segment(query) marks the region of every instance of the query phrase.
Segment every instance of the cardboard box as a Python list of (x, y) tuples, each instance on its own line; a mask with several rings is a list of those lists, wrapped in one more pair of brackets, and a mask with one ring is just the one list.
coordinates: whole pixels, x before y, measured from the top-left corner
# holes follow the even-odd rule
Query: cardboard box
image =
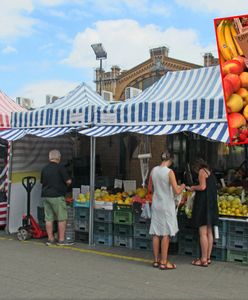
[(242, 33), (235, 36), (235, 38), (243, 52), (244, 52), (244, 55), (247, 59), (248, 57), (248, 31), (243, 33)]

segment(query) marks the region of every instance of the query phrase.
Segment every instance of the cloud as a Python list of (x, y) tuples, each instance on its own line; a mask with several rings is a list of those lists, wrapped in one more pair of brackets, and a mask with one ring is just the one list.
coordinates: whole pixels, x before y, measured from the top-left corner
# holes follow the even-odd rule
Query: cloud
[(6, 54), (17, 53), (17, 51), (14, 47), (10, 46), (6, 46), (2, 51), (3, 54)]
[(217, 17), (224, 17), (238, 15), (247, 13), (247, 1), (227, 0), (217, 0), (213, 1), (205, 0), (175, 0), (177, 4), (191, 9), (194, 11), (199, 11), (207, 13), (211, 12), (215, 12), (218, 14)]
[(90, 45), (94, 43), (102, 43), (108, 55), (108, 57), (104, 64), (113, 65), (118, 64), (122, 69), (126, 68), (130, 68), (149, 58), (149, 49), (158, 46), (168, 45), (170, 49), (168, 56), (198, 64), (203, 64), (202, 54), (206, 52), (211, 52), (212, 49), (216, 49), (215, 43), (206, 47), (200, 46), (199, 38), (196, 31), (192, 29), (178, 29), (173, 27), (162, 29), (154, 25), (150, 25), (140, 26), (137, 21), (125, 19), (127, 20), (116, 20), (100, 21), (96, 22), (94, 28), (87, 28), (82, 32), (77, 34), (74, 40), (72, 50), (68, 57), (61, 62), (71, 66), (80, 68), (89, 67), (98, 67), (98, 62), (96, 62), (95, 57)]
[[(26, 36), (30, 36), (34, 31), (33, 27), (40, 22), (38, 19), (31, 16), (35, 9), (37, 9), (40, 7), (53, 7), (65, 4), (80, 3), (80, 0), (1, 0), (0, 17), (0, 39), (4, 40), (19, 37)], [(57, 12), (53, 11), (50, 13), (55, 13), (61, 17), (62, 12)]]
[(34, 104), (34, 107), (40, 107), (45, 105), (46, 103), (46, 95), (52, 95), (56, 96), (61, 97), (65, 95), (78, 86), (80, 84), (77, 82), (68, 81), (56, 80), (49, 80), (47, 81), (43, 81), (32, 83), (23, 87), (19, 90), (18, 89), (15, 93), (14, 99), (16, 97), (23, 97), (32, 99)]
[(30, 0), (1, 0), (0, 19), (0, 39), (5, 39), (14, 37), (19, 36), (26, 36), (30, 35), (32, 31), (32, 26), (38, 21), (28, 16), (34, 9), (33, 2)]
[(130, 14), (148, 15), (152, 14), (157, 15), (167, 16), (170, 14), (170, 10), (169, 5), (165, 4), (163, 0), (152, 0), (154, 1), (146, 0), (117, 0), (119, 1), (113, 0), (96, 0), (92, 1), (87, 1), (94, 7), (95, 11), (97, 9), (102, 13), (108, 15), (119, 14), (123, 14), (123, 12)]

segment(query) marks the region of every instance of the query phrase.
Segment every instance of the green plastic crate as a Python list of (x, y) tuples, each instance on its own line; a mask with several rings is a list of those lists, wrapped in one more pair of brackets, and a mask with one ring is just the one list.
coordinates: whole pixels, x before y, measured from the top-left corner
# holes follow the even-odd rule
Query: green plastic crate
[(131, 211), (124, 211), (120, 210), (118, 211), (114, 211), (114, 223), (117, 224), (122, 224), (131, 225), (133, 222), (133, 215)]
[(245, 264), (248, 264), (248, 252), (246, 251), (231, 250), (227, 250), (227, 261), (232, 262), (237, 262)]
[(217, 248), (213, 247), (211, 255), (211, 259), (213, 260), (220, 261), (226, 261), (227, 259), (227, 249), (219, 248)]
[(114, 235), (117, 236), (132, 237), (133, 235), (133, 227), (132, 225), (120, 224), (114, 224)]

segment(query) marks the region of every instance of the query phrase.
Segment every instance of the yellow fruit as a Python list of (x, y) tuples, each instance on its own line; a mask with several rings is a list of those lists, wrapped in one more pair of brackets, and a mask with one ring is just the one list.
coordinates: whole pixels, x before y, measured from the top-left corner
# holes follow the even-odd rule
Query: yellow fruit
[(231, 32), (230, 26), (230, 22), (227, 21), (225, 24), (224, 29), (224, 34), (227, 47), (229, 47), (229, 48), (231, 52), (232, 58), (237, 56), (238, 54), (233, 38)]
[(240, 55), (244, 55), (244, 54), (238, 43), (235, 38), (235, 37), (237, 34), (232, 21), (231, 23), (230, 21), (229, 25), (232, 36), (237, 50), (239, 54)]
[(219, 49), (225, 60), (230, 60), (232, 59), (232, 55), (230, 49), (227, 45), (225, 39), (224, 33), (225, 27), (225, 20), (222, 20), (218, 26), (217, 27), (216, 34), (217, 32), (217, 40), (219, 48)]

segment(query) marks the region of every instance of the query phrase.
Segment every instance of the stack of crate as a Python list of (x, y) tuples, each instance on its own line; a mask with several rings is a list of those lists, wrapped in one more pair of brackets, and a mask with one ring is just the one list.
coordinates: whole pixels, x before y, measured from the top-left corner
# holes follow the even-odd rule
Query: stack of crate
[(123, 247), (131, 249), (133, 248), (133, 215), (132, 206), (123, 204), (117, 204), (117, 203), (113, 205), (113, 209), (114, 229), (114, 246), (121, 247)]
[(68, 242), (73, 242), (75, 241), (75, 237), (74, 220), (74, 208), (71, 206), (67, 205), (67, 220), (65, 234), (65, 240)]
[(178, 236), (178, 254), (183, 255), (188, 255), (196, 257), (199, 257), (200, 254), (199, 239), (198, 231), (196, 229), (192, 228), (191, 219), (188, 219), (186, 215), (183, 213), (179, 213), (178, 216), (178, 225), (179, 229)]
[[(185, 214), (179, 214), (178, 219), (179, 230), (178, 237), (178, 253), (181, 255), (190, 255), (196, 257), (200, 257), (201, 255), (198, 230), (192, 227), (191, 220), (187, 218)], [(226, 221), (220, 221), (218, 226), (219, 230), (219, 239), (214, 240), (212, 252), (211, 256), (211, 260), (226, 261), (227, 253), (226, 246), (227, 248), (227, 225)]]
[(113, 212), (112, 210), (100, 209), (95, 209), (94, 212), (94, 242), (96, 245), (113, 246)]
[(229, 220), (227, 226), (227, 261), (234, 262), (240, 262), (244, 264), (248, 264), (248, 223), (236, 220), (238, 221), (233, 221)]
[(87, 207), (83, 207), (77, 206), (79, 207), (74, 207), (74, 222), (75, 236), (75, 240), (79, 242), (88, 242), (89, 230), (89, 208)]
[(134, 249), (143, 250), (152, 250), (152, 242), (151, 237), (149, 234), (150, 223), (150, 219), (145, 219), (141, 217), (141, 211), (134, 211), (133, 213), (134, 225), (133, 223), (134, 235), (133, 233), (134, 238), (133, 243), (133, 247)]
[(218, 239), (214, 239), (213, 247), (211, 255), (211, 259), (213, 260), (222, 261), (226, 261), (227, 257), (227, 221), (223, 220), (220, 220), (219, 223), (218, 227), (219, 231), (219, 237)]

